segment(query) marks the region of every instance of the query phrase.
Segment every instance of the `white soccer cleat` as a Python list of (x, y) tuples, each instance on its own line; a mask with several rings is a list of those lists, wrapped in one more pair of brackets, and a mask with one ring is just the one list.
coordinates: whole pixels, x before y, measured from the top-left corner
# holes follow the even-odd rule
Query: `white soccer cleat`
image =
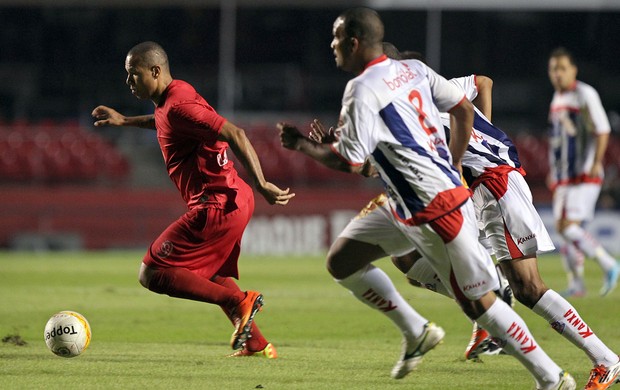
[(391, 377), (395, 379), (399, 379), (403, 378), (417, 367), (422, 360), (424, 355), (425, 354), (441, 343), (445, 335), (445, 332), (442, 328), (431, 322), (428, 322), (425, 326), (424, 333), (409, 344), (404, 338), (402, 343), (403, 349), (401, 358), (395, 365), (391, 372)]
[(564, 371), (563, 370), (560, 374), (560, 379), (558, 383), (552, 387), (547, 388), (544, 390), (575, 390), (577, 385), (575, 380), (568, 372)]

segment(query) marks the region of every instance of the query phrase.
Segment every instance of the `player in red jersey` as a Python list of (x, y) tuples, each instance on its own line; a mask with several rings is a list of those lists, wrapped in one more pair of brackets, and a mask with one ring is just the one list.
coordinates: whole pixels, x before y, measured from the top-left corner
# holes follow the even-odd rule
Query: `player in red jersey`
[(231, 340), (232, 348), (238, 350), (233, 356), (246, 356), (259, 353), (272, 358), (277, 356), (275, 349), (262, 335), (252, 318), (262, 307), (263, 296), (256, 291), (241, 291), (232, 278), (238, 278), (237, 264), (242, 235), (254, 209), (253, 191), (238, 175), (227, 154), (229, 146), (252, 178), (257, 189), (270, 204), (286, 205), (294, 195), (265, 180), (258, 158), (244, 131), (222, 117), (186, 82), (172, 78), (166, 52), (158, 43), (144, 42), (132, 48), (127, 54), (125, 65), (128, 76), (126, 82), (134, 96), (140, 99), (150, 99), (155, 105), (154, 115), (127, 117), (106, 106), (98, 106), (92, 112), (96, 126), (130, 126), (155, 129), (169, 176), (179, 190), (188, 207), (188, 211), (166, 229), (150, 246), (141, 265), (139, 280), (143, 286), (156, 293), (219, 305), (236, 327)]

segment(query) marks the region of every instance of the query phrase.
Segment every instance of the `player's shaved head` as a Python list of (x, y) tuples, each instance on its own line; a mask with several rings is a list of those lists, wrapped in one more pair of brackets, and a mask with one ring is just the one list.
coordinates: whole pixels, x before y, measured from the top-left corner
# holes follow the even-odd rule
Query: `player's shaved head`
[(384, 26), (378, 13), (372, 9), (364, 7), (359, 7), (346, 10), (340, 16), (344, 22), (344, 31), (347, 37), (352, 38), (356, 38), (361, 42), (369, 46), (377, 45), (381, 45), (384, 37)]
[(163, 92), (173, 80), (170, 72), (167, 55), (163, 48), (157, 43), (150, 41), (145, 41), (131, 48), (128, 53), (125, 60), (125, 68), (128, 75), (126, 83), (131, 89), (133, 94), (140, 99), (150, 99), (157, 105)]
[(155, 42), (147, 41), (138, 44), (132, 48), (130, 50), (127, 55), (128, 59), (130, 56), (136, 65), (141, 65), (146, 67), (159, 66), (167, 70), (169, 70), (168, 57), (162, 46)]

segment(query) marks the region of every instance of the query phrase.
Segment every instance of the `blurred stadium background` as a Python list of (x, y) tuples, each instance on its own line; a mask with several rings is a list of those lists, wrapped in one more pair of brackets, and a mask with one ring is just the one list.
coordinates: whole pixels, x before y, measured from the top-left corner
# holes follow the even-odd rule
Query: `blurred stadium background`
[(547, 112), (553, 90), (547, 78), (547, 55), (560, 44), (575, 52), (582, 79), (598, 89), (614, 130), (606, 161), (606, 181), (600, 201), (599, 218), (590, 228), (612, 250), (620, 253), (620, 137), (620, 72), (617, 50), (620, 45), (620, 0), (579, 1), (407, 0), (330, 1), (326, 0), (289, 1), (211, 0), (135, 0), (131, 2), (116, 0), (0, 0), (0, 248), (39, 250), (133, 248), (145, 246), (184, 211), (184, 203), (167, 177), (153, 132), (137, 129), (93, 128), (90, 113), (97, 104), (106, 104), (128, 115), (151, 113), (151, 102), (137, 102), (125, 85), (124, 59), (127, 50), (144, 39), (161, 43), (169, 54), (173, 76), (191, 82), (220, 113), (246, 129), (259, 154), (267, 177), (278, 185), (291, 187), (297, 196), (288, 207), (271, 207), (259, 198), (255, 216), (244, 238), (245, 252), (258, 254), (283, 253), (312, 254), (323, 252), (352, 215), (381, 190), (378, 182), (333, 172), (280, 147), (274, 123), (284, 119), (305, 127), (314, 116), (329, 124), (336, 122), (343, 90), (350, 76), (336, 69), (330, 47), (332, 22), (342, 9), (355, 5), (366, 5), (378, 9), (386, 24), (386, 39), (401, 48), (424, 52), (430, 65), (448, 78), (474, 73), (494, 78), (494, 122), (516, 140), (538, 208), (553, 231), (550, 215), (550, 194), (545, 187)]

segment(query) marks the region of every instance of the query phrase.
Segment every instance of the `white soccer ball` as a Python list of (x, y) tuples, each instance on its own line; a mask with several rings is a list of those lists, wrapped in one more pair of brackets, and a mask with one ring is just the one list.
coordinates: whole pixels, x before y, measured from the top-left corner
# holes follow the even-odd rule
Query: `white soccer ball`
[(62, 357), (69, 358), (80, 355), (89, 345), (91, 338), (91, 329), (89, 324), (85, 317), (76, 312), (70, 311), (62, 311), (53, 315), (48, 321), (45, 327), (44, 337), (47, 347), (55, 354)]

